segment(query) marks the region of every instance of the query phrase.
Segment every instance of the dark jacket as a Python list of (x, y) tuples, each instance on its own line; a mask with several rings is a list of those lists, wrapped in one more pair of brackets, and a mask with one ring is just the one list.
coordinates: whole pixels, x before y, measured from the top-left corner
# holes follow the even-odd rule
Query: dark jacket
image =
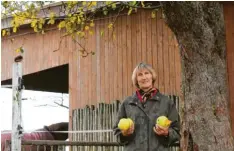
[[(114, 129), (117, 136), (117, 140), (121, 143), (125, 145), (124, 148), (125, 151), (168, 151), (170, 146), (181, 138), (179, 133), (180, 127), (179, 116), (175, 105), (172, 100), (170, 100), (168, 96), (162, 95), (159, 91), (150, 99), (148, 99), (144, 105), (140, 102), (136, 94), (136, 93), (132, 96), (126, 98), (121, 105), (118, 114), (116, 122)], [(167, 116), (172, 123), (169, 129), (169, 136), (159, 136), (152, 130), (155, 125), (157, 117), (162, 116), (162, 115)], [(135, 125), (135, 129), (133, 134), (129, 136), (123, 136), (120, 131), (117, 127), (118, 123), (121, 118), (131, 118)]]

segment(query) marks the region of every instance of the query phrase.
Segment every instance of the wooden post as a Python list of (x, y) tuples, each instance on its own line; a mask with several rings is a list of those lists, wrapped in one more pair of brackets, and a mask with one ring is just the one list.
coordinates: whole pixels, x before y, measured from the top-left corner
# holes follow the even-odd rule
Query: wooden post
[(21, 119), (22, 119), (21, 112), (21, 95), (23, 87), (22, 74), (22, 63), (20, 62), (15, 62), (13, 65), (13, 69), (12, 84), (13, 93), (12, 112), (12, 133), (11, 135), (12, 139), (11, 147), (11, 151), (21, 151), (21, 138), (22, 134)]

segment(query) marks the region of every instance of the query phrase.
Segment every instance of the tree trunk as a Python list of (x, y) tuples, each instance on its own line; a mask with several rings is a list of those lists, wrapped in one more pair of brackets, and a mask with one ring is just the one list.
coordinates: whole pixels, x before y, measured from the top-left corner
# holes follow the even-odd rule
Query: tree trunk
[[(161, 2), (166, 22), (176, 36), (179, 44), (182, 60), (183, 71), (182, 89), (184, 94), (184, 98), (183, 127), (181, 132), (182, 136), (182, 150), (187, 151), (187, 150), (198, 151), (233, 151), (233, 141), (230, 124), (230, 117), (228, 107), (227, 75), (226, 62), (225, 37), (224, 26), (224, 22), (222, 6), (219, 2), (197, 2)], [(193, 141), (192, 145), (188, 145), (188, 136)]]

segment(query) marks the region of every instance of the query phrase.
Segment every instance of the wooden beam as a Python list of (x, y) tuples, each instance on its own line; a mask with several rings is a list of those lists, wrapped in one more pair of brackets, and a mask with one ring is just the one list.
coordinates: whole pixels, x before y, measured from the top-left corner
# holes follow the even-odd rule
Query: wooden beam
[(12, 111), (12, 133), (11, 135), (12, 139), (11, 150), (14, 151), (21, 151), (21, 140), (22, 132), (21, 121), (22, 117), (21, 112), (21, 96), (23, 87), (22, 78), (22, 63), (20, 62), (16, 62), (14, 63), (13, 64), (13, 85), (13, 94)]

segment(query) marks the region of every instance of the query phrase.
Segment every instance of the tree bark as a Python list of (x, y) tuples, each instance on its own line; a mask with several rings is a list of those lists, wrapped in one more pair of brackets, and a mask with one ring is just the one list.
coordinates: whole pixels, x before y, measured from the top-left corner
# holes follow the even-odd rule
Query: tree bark
[[(165, 20), (168, 25), (175, 34), (179, 44), (183, 70), (182, 87), (184, 100), (182, 125), (183, 125), (181, 133), (182, 134), (181, 147), (184, 151), (190, 150), (195, 151), (234, 151), (233, 139), (231, 131), (229, 110), (228, 105), (227, 77), (226, 60), (225, 39), (224, 24), (224, 20), (222, 6), (219, 2), (195, 2), (161, 2)], [(189, 145), (188, 138), (193, 142), (192, 145)]]

